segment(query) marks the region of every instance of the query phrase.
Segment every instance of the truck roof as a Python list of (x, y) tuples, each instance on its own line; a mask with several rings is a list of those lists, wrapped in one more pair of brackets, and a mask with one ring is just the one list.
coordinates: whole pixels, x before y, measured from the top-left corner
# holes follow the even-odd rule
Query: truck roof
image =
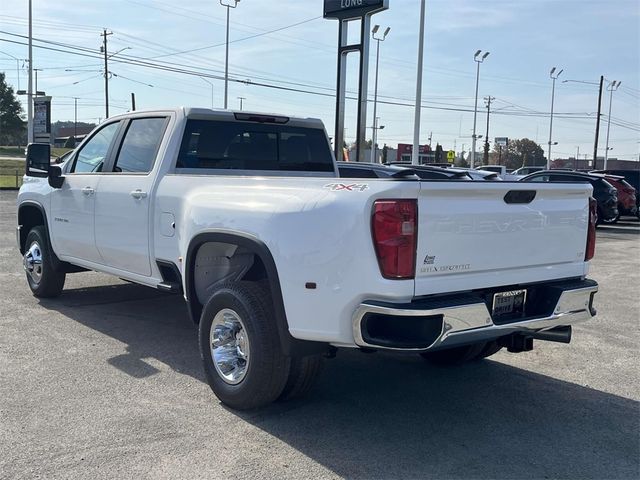
[(183, 116), (189, 118), (208, 119), (212, 119), (232, 121), (241, 121), (236, 118), (240, 115), (247, 118), (243, 121), (252, 121), (251, 117), (260, 118), (287, 118), (286, 123), (291, 126), (303, 126), (309, 128), (319, 128), (324, 129), (324, 124), (319, 118), (302, 117), (264, 112), (254, 112), (245, 110), (241, 111), (228, 109), (230, 110), (183, 106), (181, 107), (176, 107), (157, 109), (138, 110), (117, 115), (109, 118), (125, 118), (142, 114), (153, 114), (173, 112), (179, 116)]

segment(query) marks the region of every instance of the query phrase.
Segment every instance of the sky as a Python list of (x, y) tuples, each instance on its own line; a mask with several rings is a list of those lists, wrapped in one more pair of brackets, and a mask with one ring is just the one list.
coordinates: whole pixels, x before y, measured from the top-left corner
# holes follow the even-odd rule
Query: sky
[[(609, 158), (640, 159), (640, 1), (628, 0), (426, 0), (421, 143), (442, 144), (445, 150), (469, 151), (473, 129), (476, 64), (472, 56), (478, 49), (491, 52), (480, 68), (477, 135), (486, 135), (487, 115), (484, 97), (492, 96), (488, 137), (531, 138), (547, 150), (552, 88), (550, 68), (563, 69), (555, 87), (552, 158), (593, 155), (599, 76), (604, 75), (606, 88), (614, 79), (623, 82), (613, 94), (609, 144)], [(100, 52), (102, 28), (108, 29), (109, 71), (110, 115), (123, 113), (131, 108), (130, 95), (135, 92), (137, 109), (194, 106), (223, 108), (226, 9), (216, 0), (64, 0), (33, 0), (34, 40), (33, 58), (38, 74), (38, 89), (52, 96), (52, 120), (74, 120), (74, 98), (78, 97), (78, 121), (96, 122), (105, 118), (103, 64)], [(229, 106), (238, 110), (241, 96), (244, 110), (321, 118), (333, 137), (335, 106), (337, 20), (322, 19), (323, 0), (242, 0), (230, 13)], [(389, 9), (373, 16), (371, 23), (392, 28), (380, 47), (378, 102), (379, 144), (412, 143), (420, 0), (389, 0)], [(15, 89), (27, 87), (27, 74), (25, 67), (28, 0), (0, 0), (0, 68)], [(604, 156), (610, 92), (603, 92), (599, 155)], [(356, 101), (347, 99), (346, 139), (353, 142), (356, 129)], [(348, 59), (348, 92), (357, 91), (357, 53)], [(376, 45), (372, 43), (369, 67), (369, 99), (373, 101)], [(367, 126), (373, 125), (373, 103), (369, 103)], [(358, 42), (356, 24), (349, 38)]]

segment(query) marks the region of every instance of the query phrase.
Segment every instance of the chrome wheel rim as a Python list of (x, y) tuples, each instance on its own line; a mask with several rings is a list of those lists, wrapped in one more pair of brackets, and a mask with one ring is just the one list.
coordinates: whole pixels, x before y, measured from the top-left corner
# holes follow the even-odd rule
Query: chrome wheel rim
[(210, 347), (212, 359), (217, 372), (226, 383), (234, 385), (240, 383), (246, 375), (250, 359), (250, 345), (246, 330), (241, 318), (233, 309), (222, 309), (214, 317), (210, 330)]
[(34, 284), (38, 285), (41, 282), (43, 269), (43, 257), (42, 250), (38, 242), (33, 242), (23, 257), (23, 266), (28, 276)]

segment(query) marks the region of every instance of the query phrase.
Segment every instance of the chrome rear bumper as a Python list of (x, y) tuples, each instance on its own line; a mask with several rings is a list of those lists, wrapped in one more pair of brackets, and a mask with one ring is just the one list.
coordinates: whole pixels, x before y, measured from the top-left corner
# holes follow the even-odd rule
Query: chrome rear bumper
[[(451, 296), (444, 300), (439, 300), (437, 307), (424, 308), (424, 303), (417, 308), (413, 308), (413, 304), (399, 305), (377, 302), (363, 302), (356, 310), (353, 317), (353, 331), (355, 342), (358, 346), (382, 349), (409, 351), (420, 351), (433, 350), (493, 339), (515, 333), (530, 333), (562, 326), (567, 326), (591, 319), (596, 313), (592, 305), (593, 297), (598, 290), (598, 284), (591, 280), (584, 280), (555, 288), (561, 289), (554, 307), (544, 315), (529, 317), (507, 323), (494, 323), (486, 302), (480, 298), (471, 296), (468, 303)], [(394, 341), (393, 333), (385, 338), (381, 337), (379, 332), (393, 332), (394, 328), (402, 329), (400, 322), (415, 322), (423, 322), (425, 326), (418, 329), (424, 334), (423, 343), (407, 341), (405, 332), (403, 341)], [(378, 333), (372, 335), (367, 326), (368, 320), (374, 318), (388, 324), (378, 329)], [(425, 333), (430, 329), (433, 333)]]

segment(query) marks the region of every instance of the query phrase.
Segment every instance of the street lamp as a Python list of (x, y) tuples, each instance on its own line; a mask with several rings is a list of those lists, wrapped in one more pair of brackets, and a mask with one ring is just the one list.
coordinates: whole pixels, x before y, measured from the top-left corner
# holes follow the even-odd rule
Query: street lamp
[(550, 71), (550, 77), (552, 80), (552, 96), (551, 101), (550, 124), (549, 135), (547, 165), (546, 164), (547, 171), (550, 167), (551, 161), (552, 131), (554, 106), (555, 83), (557, 79), (563, 71), (561, 68), (556, 74), (556, 67), (553, 67)]
[(605, 154), (604, 163), (604, 169), (607, 170), (608, 153), (610, 149), (609, 146), (609, 136), (611, 120), (612, 98), (613, 92), (621, 85), (621, 81), (614, 80), (607, 88), (610, 92), (610, 97), (608, 119), (606, 142)]
[(470, 167), (474, 169), (475, 163), (476, 141), (477, 137), (476, 135), (477, 113), (478, 94), (479, 82), (479, 77), (480, 65), (486, 59), (490, 52), (484, 52), (478, 49), (474, 55), (474, 60), (477, 64), (476, 86), (475, 91), (474, 121), (473, 122), (472, 147), (470, 162)]
[(214, 87), (213, 83), (206, 79), (206, 78), (199, 76), (199, 78), (207, 83), (211, 86), (211, 107), (213, 110), (214, 106)]
[(233, 3), (228, 3), (223, 0), (219, 0), (220, 4), (227, 9), (226, 16), (226, 45), (225, 50), (225, 75), (224, 98), (224, 109), (228, 109), (228, 69), (229, 47), (229, 30), (230, 8), (236, 8), (240, 0), (226, 0)]
[(379, 63), (380, 43), (386, 39), (386, 37), (390, 31), (390, 27), (387, 27), (381, 37), (377, 36), (376, 35), (381, 25), (375, 25), (372, 30), (372, 38), (377, 42), (376, 61), (375, 83), (374, 92), (373, 121), (372, 134), (371, 163), (375, 163), (375, 158), (377, 138), (377, 104)]
[(19, 65), (20, 59), (6, 52), (2, 51), (0, 51), (0, 53), (7, 56), (12, 58), (12, 59), (16, 60), (16, 64), (17, 82), (17, 89), (20, 90), (20, 70)]

